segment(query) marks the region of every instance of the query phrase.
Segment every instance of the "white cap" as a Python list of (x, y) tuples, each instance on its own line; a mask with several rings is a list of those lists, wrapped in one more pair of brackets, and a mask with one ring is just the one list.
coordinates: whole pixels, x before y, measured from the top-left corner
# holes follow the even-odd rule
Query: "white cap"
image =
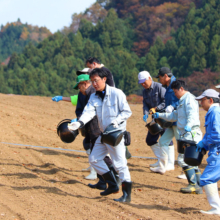
[(214, 86), (219, 89), (220, 87), (220, 85), (216, 85), (218, 86)]
[(84, 68), (83, 70), (79, 70), (75, 73), (78, 75), (85, 74), (87, 74), (92, 71), (91, 70), (90, 68)]
[(150, 76), (151, 79), (150, 73), (147, 71), (143, 71), (139, 73), (138, 76), (138, 82), (139, 84), (143, 83), (147, 80), (148, 80)]
[(219, 92), (216, 91), (216, 90), (210, 89), (205, 90), (203, 93), (201, 93), (203, 94), (197, 97), (196, 96), (196, 100), (200, 100), (205, 97), (215, 98), (219, 98), (219, 94), (220, 96)]

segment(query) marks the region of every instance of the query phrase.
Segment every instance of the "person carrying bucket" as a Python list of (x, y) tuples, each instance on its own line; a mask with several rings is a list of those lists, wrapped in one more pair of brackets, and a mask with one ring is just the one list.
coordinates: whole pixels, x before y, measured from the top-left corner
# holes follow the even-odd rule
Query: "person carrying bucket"
[[(132, 113), (129, 106), (124, 93), (119, 89), (111, 87), (106, 84), (107, 74), (103, 69), (97, 68), (90, 73), (90, 78), (93, 85), (96, 91), (96, 93), (91, 94), (90, 98), (81, 116), (77, 122), (72, 122), (69, 129), (76, 130), (82, 127), (86, 124), (96, 116), (97, 116), (99, 127), (102, 133), (106, 138), (105, 130), (110, 126), (114, 127), (113, 131), (117, 134), (122, 132), (126, 130), (126, 120), (130, 117)], [(109, 153), (112, 159), (114, 166), (119, 174), (120, 179), (122, 183), (122, 187), (123, 195), (119, 199), (115, 199), (115, 201), (122, 202), (131, 202), (131, 192), (132, 184), (129, 170), (127, 165), (127, 161), (125, 156), (125, 152), (124, 137), (120, 136), (122, 138), (117, 145), (113, 145), (107, 144), (102, 138), (101, 134), (96, 141), (92, 151), (89, 157), (89, 161), (93, 167), (94, 167), (98, 174), (102, 176), (105, 181), (108, 185), (108, 188), (104, 191), (99, 194), (105, 196), (119, 191), (119, 188), (115, 178), (114, 177), (106, 164), (104, 163), (103, 158)]]
[[(144, 122), (147, 122), (148, 115), (157, 112), (155, 111), (160, 111), (165, 108), (165, 95), (166, 89), (159, 83), (153, 81), (151, 76), (149, 72), (145, 71), (143, 71), (138, 74), (138, 83), (141, 84), (144, 89), (143, 92), (143, 114), (144, 114), (143, 118)], [(161, 148), (159, 145), (158, 140), (160, 135), (162, 136), (164, 132), (164, 130), (163, 130), (158, 134), (154, 135), (152, 134), (148, 131), (147, 137), (146, 138), (146, 142), (148, 146), (150, 146), (153, 152), (157, 158), (158, 160), (155, 164), (150, 164), (150, 167), (157, 167), (159, 166), (159, 157)], [(170, 146), (165, 149), (167, 153), (168, 157), (168, 164), (165, 171), (174, 170), (174, 148), (173, 143), (171, 140)]]
[[(171, 113), (155, 113), (153, 118), (161, 118), (168, 121), (177, 122), (177, 127), (179, 135), (181, 140), (186, 140), (195, 141), (197, 144), (202, 138), (202, 133), (200, 129), (199, 108), (198, 101), (196, 101), (194, 96), (189, 92), (188, 93), (187, 88), (185, 82), (181, 80), (177, 80), (172, 82), (171, 87), (173, 90), (175, 95), (179, 100), (179, 104), (176, 109)], [(178, 165), (182, 168), (187, 178), (188, 182), (188, 186), (180, 189), (181, 192), (186, 193), (191, 193), (202, 194), (202, 190), (199, 184), (201, 173), (198, 167), (190, 166), (184, 162), (184, 154), (179, 153), (177, 161), (178, 161)]]
[(203, 187), (207, 197), (207, 199), (212, 209), (208, 211), (199, 211), (204, 214), (211, 214), (220, 215), (220, 201), (217, 183), (220, 179), (220, 109), (219, 105), (220, 101), (218, 92), (212, 89), (208, 89), (203, 92), (200, 96), (196, 97), (196, 100), (200, 101), (202, 107), (207, 113), (205, 117), (205, 126), (206, 132), (203, 138), (197, 145), (197, 151), (201, 151), (203, 148), (207, 151), (209, 151), (207, 161), (208, 164), (205, 169), (201, 176), (200, 181), (200, 186)]

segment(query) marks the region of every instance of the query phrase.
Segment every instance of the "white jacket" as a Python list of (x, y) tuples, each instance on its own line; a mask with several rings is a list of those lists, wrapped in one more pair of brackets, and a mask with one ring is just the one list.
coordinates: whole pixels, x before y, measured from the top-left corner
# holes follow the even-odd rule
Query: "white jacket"
[(168, 121), (173, 121), (171, 122), (177, 121), (177, 129), (181, 132), (179, 133), (183, 133), (185, 132), (184, 129), (185, 126), (188, 126), (192, 128), (192, 130), (200, 127), (199, 112), (199, 108), (198, 101), (195, 100), (195, 96), (193, 96), (190, 92), (186, 92), (180, 99), (179, 101), (179, 105), (177, 106), (177, 110), (175, 110), (171, 113), (160, 113), (159, 116), (161, 118)]
[(113, 122), (113, 121), (117, 121), (118, 124), (123, 121), (124, 121), (123, 126), (124, 130), (126, 130), (126, 120), (130, 117), (132, 113), (127, 101), (125, 95), (121, 90), (114, 87), (111, 87), (106, 84), (106, 92), (105, 96), (103, 100), (95, 93), (92, 94), (86, 106), (85, 107), (83, 112), (79, 120), (83, 122), (85, 124), (91, 120), (95, 115), (97, 116), (100, 129), (103, 132), (107, 126)]

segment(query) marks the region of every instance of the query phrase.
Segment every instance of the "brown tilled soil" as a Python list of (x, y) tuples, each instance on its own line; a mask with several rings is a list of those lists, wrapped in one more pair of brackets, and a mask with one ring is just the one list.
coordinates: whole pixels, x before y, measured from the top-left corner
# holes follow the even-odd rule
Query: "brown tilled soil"
[[(186, 186), (187, 181), (178, 179), (175, 177), (181, 173), (181, 169), (176, 165), (175, 171), (167, 172), (163, 175), (152, 173), (149, 169), (149, 164), (155, 162), (155, 160), (132, 158), (128, 160), (130, 170), (133, 183), (132, 196), (132, 201), (128, 204), (122, 204), (113, 201), (113, 198), (117, 198), (121, 196), (123, 192), (105, 197), (100, 197), (100, 191), (95, 189), (91, 189), (86, 185), (89, 183), (96, 183), (96, 180), (90, 181), (84, 179), (88, 172), (81, 172), (82, 168), (88, 167), (88, 158), (83, 150), (82, 143), (83, 138), (80, 134), (72, 144), (66, 144), (61, 141), (56, 132), (56, 126), (62, 119), (75, 117), (74, 113), (75, 109), (70, 103), (64, 102), (55, 103), (51, 101), (51, 98), (41, 97), (6, 95), (0, 94), (1, 137), (0, 142), (0, 157), (1, 161), (0, 172), (0, 219), (15, 220), (28, 219), (32, 220), (79, 219), (184, 219), (216, 219), (219, 217), (213, 216), (206, 216), (199, 213), (200, 209), (210, 209), (205, 194), (201, 195), (190, 195), (179, 193), (180, 188)], [(131, 105), (132, 115), (128, 122), (128, 129), (132, 134), (132, 142), (129, 149), (133, 156), (154, 157), (153, 153), (145, 143), (145, 139), (147, 130), (142, 119), (142, 105)], [(205, 112), (201, 110), (201, 124), (203, 125)], [(205, 158), (200, 168), (203, 170), (206, 165)], [(78, 150), (80, 152), (74, 151), (64, 151), (60, 149)], [(41, 146), (51, 148), (50, 149), (30, 146)]]

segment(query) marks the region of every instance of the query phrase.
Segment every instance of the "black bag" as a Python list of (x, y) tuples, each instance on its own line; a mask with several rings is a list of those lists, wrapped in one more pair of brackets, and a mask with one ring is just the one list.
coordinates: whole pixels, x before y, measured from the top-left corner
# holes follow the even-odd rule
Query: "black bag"
[(131, 136), (130, 132), (126, 131), (124, 133), (124, 142), (125, 146), (129, 146), (131, 143)]

